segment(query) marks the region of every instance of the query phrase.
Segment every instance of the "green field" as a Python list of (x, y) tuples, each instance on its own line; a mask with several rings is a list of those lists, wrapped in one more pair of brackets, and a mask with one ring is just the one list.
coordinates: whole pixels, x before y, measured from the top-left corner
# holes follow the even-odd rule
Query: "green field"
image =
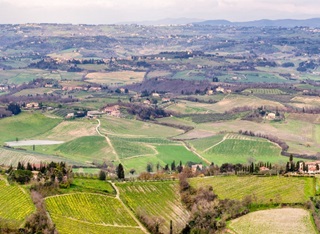
[(109, 182), (103, 181), (96, 179), (78, 178), (74, 178), (70, 186), (70, 188), (60, 190), (64, 193), (77, 193), (81, 192), (96, 193), (102, 194), (115, 195), (115, 191), (111, 184)]
[(21, 114), (8, 118), (0, 119), (1, 132), (0, 137), (0, 145), (7, 141), (15, 141), (17, 137), (20, 140), (27, 139), (31, 139), (36, 137), (50, 130), (60, 123), (61, 121), (60, 119), (56, 119), (48, 118), (41, 114), (36, 112), (35, 113), (27, 112), (22, 112)]
[(234, 163), (248, 163), (248, 158), (253, 158), (257, 161), (267, 162), (266, 161), (278, 163), (279, 161), (283, 162), (287, 162), (287, 157), (281, 156), (280, 155), (281, 148), (272, 143), (265, 141), (266, 142), (259, 141), (245, 140), (229, 139), (225, 139), (225, 140), (201, 154), (204, 157), (210, 161), (220, 165), (225, 162)]
[(174, 136), (183, 133), (183, 131), (178, 129), (173, 128), (159, 125), (151, 123), (134, 120), (124, 119), (113, 117), (107, 117), (102, 119), (101, 120), (101, 128), (102, 133), (110, 134), (110, 133), (124, 136), (126, 135), (130, 137), (145, 137), (162, 138)]
[(153, 155), (157, 152), (149, 145), (137, 142), (133, 142), (122, 140), (118, 138), (109, 137), (116, 151), (120, 158), (121, 159), (122, 159), (135, 156), (152, 155)]
[(12, 166), (16, 167), (18, 164), (18, 162), (22, 162), (25, 164), (29, 162), (32, 164), (38, 164), (41, 162), (50, 162), (52, 161), (59, 162), (63, 161), (71, 165), (85, 166), (81, 163), (80, 162), (71, 160), (67, 158), (57, 156), (53, 155), (48, 155), (35, 152), (26, 151), (20, 150), (8, 149), (4, 148), (0, 148), (0, 165), (9, 166), (13, 165)]
[[(52, 218), (55, 223), (58, 230), (64, 232), (65, 224), (64, 222), (68, 223), (70, 219), (71, 220), (86, 224), (92, 227), (92, 225), (110, 226), (113, 227), (138, 227), (138, 225), (135, 221), (126, 210), (123, 206), (118, 199), (111, 197), (102, 195), (87, 193), (75, 193), (73, 194), (63, 195), (50, 197), (46, 198), (46, 206), (48, 211)], [(63, 217), (65, 221), (62, 220)]]
[(165, 233), (169, 233), (170, 220), (174, 221), (173, 222), (173, 227), (174, 233), (178, 233), (184, 226), (188, 218), (188, 214), (187, 212), (181, 203), (180, 198), (178, 191), (178, 182), (146, 182), (124, 183), (119, 183), (115, 185), (120, 189), (121, 198), (134, 212), (138, 212), (138, 210), (142, 210), (149, 216), (159, 216), (165, 219), (165, 225), (159, 230)]
[[(91, 164), (94, 161), (101, 163), (105, 160), (111, 160), (116, 159), (111, 149), (106, 141), (104, 137), (98, 136), (83, 136), (67, 142), (59, 145), (37, 146), (35, 147), (36, 151), (42, 153), (55, 155), (66, 158), (70, 160), (75, 161), (81, 163), (87, 163)], [(32, 146), (27, 147), (23, 147), (32, 150)]]
[(315, 195), (315, 190), (313, 178), (307, 177), (281, 177), (277, 176), (269, 177), (264, 177), (248, 176), (244, 177), (228, 176), (220, 176), (218, 177), (194, 178), (190, 180), (191, 185), (197, 188), (210, 185), (214, 188), (214, 192), (221, 198), (235, 199), (240, 200), (249, 195), (253, 195), (253, 203), (258, 204), (268, 204), (278, 200), (278, 202), (285, 203), (303, 203), (309, 200), (310, 197)]
[(270, 233), (293, 234), (298, 234), (303, 233), (314, 234), (318, 233), (315, 229), (309, 211), (299, 208), (283, 208), (281, 209), (274, 209), (258, 211), (251, 213), (231, 221), (231, 223), (229, 226), (235, 233), (244, 234), (253, 234), (257, 233), (266, 234)]
[(181, 161), (184, 166), (187, 162), (189, 162), (203, 163), (203, 161), (197, 156), (190, 151), (187, 150), (184, 146), (174, 145), (162, 145), (160, 146), (156, 146), (156, 150), (158, 151), (157, 158), (169, 165), (175, 160), (177, 166), (180, 161)]
[(11, 185), (7, 184), (4, 178), (0, 177), (0, 226), (4, 226), (8, 225), (10, 227), (17, 228), (21, 226), (24, 222), (25, 218), (34, 212), (35, 208), (29, 194), (21, 187), (17, 185)]

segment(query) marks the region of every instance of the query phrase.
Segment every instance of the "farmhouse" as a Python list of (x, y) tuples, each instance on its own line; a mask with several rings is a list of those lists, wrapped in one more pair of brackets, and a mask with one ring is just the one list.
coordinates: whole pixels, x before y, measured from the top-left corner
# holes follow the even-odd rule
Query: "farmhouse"
[(201, 164), (195, 164), (191, 166), (192, 173), (196, 173), (197, 170), (202, 170), (203, 169), (203, 165)]
[(104, 113), (103, 112), (97, 111), (88, 111), (87, 113), (87, 117), (92, 118), (97, 118), (95, 117), (100, 116)]
[(212, 91), (211, 89), (207, 91), (207, 95), (213, 95), (213, 89)]
[(95, 92), (101, 91), (101, 87), (90, 87), (88, 90), (88, 91)]
[(216, 92), (219, 92), (224, 93), (225, 90), (223, 90), (225, 89), (219, 86), (220, 87), (216, 88)]
[(65, 116), (66, 119), (73, 118), (75, 116), (74, 113), (68, 113), (66, 117)]
[(31, 109), (38, 109), (39, 107), (39, 103), (33, 102), (29, 103), (27, 103), (26, 106), (26, 108)]
[(299, 162), (299, 172), (303, 173), (307, 172), (308, 173), (320, 173), (320, 161), (316, 161), (312, 162)]
[(172, 100), (169, 98), (164, 98), (166, 97), (162, 98), (162, 103), (170, 102)]
[(103, 113), (104, 111), (107, 115), (111, 116), (120, 117), (120, 113), (121, 114), (119, 105), (115, 105), (113, 106), (112, 106), (104, 108)]
[(160, 97), (160, 94), (155, 92), (156, 93), (152, 93), (152, 97)]

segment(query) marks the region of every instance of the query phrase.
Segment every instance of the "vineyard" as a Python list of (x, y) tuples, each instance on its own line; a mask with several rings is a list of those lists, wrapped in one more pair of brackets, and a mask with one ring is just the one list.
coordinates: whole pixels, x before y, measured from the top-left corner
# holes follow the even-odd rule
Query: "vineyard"
[(2, 223), (11, 227), (19, 227), (24, 222), (25, 218), (35, 211), (35, 208), (29, 195), (22, 188), (17, 185), (7, 185), (5, 180), (1, 178), (0, 179), (0, 227)]
[(313, 178), (291, 177), (257, 177), (253, 176), (249, 177), (243, 177), (230, 176), (226, 177), (218, 177), (196, 178), (190, 180), (192, 186), (198, 187), (213, 186), (215, 193), (221, 198), (237, 199), (241, 201), (245, 196), (250, 195), (254, 196), (253, 202), (258, 204), (269, 203), (276, 200), (283, 203), (303, 203), (309, 200), (309, 197), (314, 196), (315, 190), (313, 182)]
[(64, 161), (68, 163), (68, 164), (75, 165), (83, 166), (84, 164), (79, 163), (68, 159), (56, 156), (42, 154), (38, 153), (30, 152), (19, 150), (0, 148), (0, 165), (8, 166), (12, 165), (13, 166), (17, 166), (19, 162), (23, 162), (25, 165), (28, 161), (32, 164), (38, 164), (41, 162), (49, 162), (53, 161), (58, 162)]
[[(123, 206), (118, 199), (112, 197), (101, 195), (89, 193), (76, 193), (70, 194), (50, 197), (46, 198), (46, 207), (57, 226), (58, 231), (65, 226), (68, 225), (69, 220), (74, 220), (81, 223), (87, 223), (90, 225), (94, 225), (128, 227), (138, 227), (138, 225), (135, 221), (126, 210)], [(64, 224), (62, 218), (67, 222), (67, 224)]]
[(140, 210), (144, 211), (149, 216), (157, 216), (161, 217), (165, 219), (165, 223), (163, 227), (160, 231), (164, 233), (169, 233), (170, 220), (174, 221), (173, 222), (173, 226), (174, 232), (177, 232), (183, 228), (188, 218), (188, 214), (187, 212), (181, 203), (180, 198), (178, 191), (178, 184), (175, 182), (138, 182), (134, 183), (121, 183), (117, 184), (118, 189), (119, 188), (122, 200), (135, 212), (137, 212)]
[(107, 233), (128, 234), (143, 234), (144, 232), (138, 227), (126, 227), (108, 226), (101, 224), (97, 224), (85, 222), (78, 220), (71, 219), (56, 215), (51, 215), (51, 217), (56, 225), (60, 234), (103, 234)]
[(244, 93), (259, 94), (275, 95), (283, 94), (287, 94), (286, 93), (278, 89), (247, 89), (242, 92)]
[(246, 215), (231, 221), (230, 228), (236, 232), (234, 233), (245, 234), (253, 234), (258, 233), (262, 234), (275, 233), (283, 233), (298, 234), (303, 233), (314, 234), (318, 233), (315, 229), (311, 220), (310, 213), (306, 210), (299, 208), (283, 208), (281, 209), (274, 209), (257, 211)]
[(287, 158), (279, 155), (281, 150), (277, 145), (267, 141), (246, 140), (230, 139), (225, 139), (225, 140), (213, 147), (209, 149), (201, 155), (206, 158), (206, 159), (220, 165), (227, 162), (230, 163), (248, 163), (248, 158), (253, 158), (258, 161), (266, 162), (267, 161), (271, 162), (278, 163), (279, 161), (286, 162)]

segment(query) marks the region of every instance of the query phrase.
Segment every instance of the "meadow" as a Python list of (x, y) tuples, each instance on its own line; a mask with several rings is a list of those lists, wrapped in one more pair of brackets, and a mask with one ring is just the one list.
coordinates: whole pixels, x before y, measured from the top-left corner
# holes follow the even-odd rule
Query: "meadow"
[(146, 182), (124, 183), (117, 183), (116, 185), (120, 191), (120, 196), (124, 203), (130, 207), (136, 214), (139, 212), (145, 212), (149, 216), (163, 217), (165, 221), (164, 225), (159, 229), (164, 233), (169, 233), (170, 221), (171, 219), (173, 222), (173, 227), (174, 233), (178, 233), (183, 227), (188, 218), (188, 213), (185, 209), (181, 203), (180, 198), (178, 191), (178, 182), (166, 181), (168, 182)]
[(311, 216), (309, 212), (301, 208), (284, 208), (280, 209), (274, 209), (257, 211), (246, 215), (231, 221), (229, 226), (235, 233), (244, 234), (252, 234), (259, 233), (263, 234), (272, 233), (285, 233), (296, 234), (305, 233), (314, 234), (318, 233), (315, 229), (313, 225)]
[(190, 179), (191, 186), (198, 187), (211, 186), (214, 188), (214, 192), (222, 199), (226, 198), (240, 200), (249, 195), (251, 195), (254, 204), (261, 204), (286, 203), (303, 203), (309, 200), (310, 197), (315, 195), (314, 178), (306, 177), (281, 177), (277, 176), (267, 177), (245, 176), (246, 177), (226, 176), (215, 176), (217, 177), (194, 178)]
[(24, 222), (26, 217), (30, 215), (35, 212), (35, 208), (28, 192), (21, 187), (17, 185), (9, 185), (5, 178), (1, 177), (0, 178), (0, 226), (8, 226), (14, 228), (19, 228)]
[(18, 140), (27, 139), (31, 139), (35, 137), (45, 133), (60, 123), (61, 121), (60, 119), (56, 119), (48, 118), (41, 114), (36, 112), (32, 113), (33, 112), (22, 112), (21, 114), (8, 118), (0, 119), (1, 130), (0, 139), (0, 144), (4, 144), (4, 142), (9, 141), (15, 141), (17, 137)]

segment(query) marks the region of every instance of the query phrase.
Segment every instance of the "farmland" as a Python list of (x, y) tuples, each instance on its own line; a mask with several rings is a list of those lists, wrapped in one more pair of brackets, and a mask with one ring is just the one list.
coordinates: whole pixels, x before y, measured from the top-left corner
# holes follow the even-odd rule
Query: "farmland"
[(102, 84), (116, 85), (120, 85), (129, 84), (142, 81), (145, 73), (143, 72), (137, 72), (125, 71), (123, 72), (118, 72), (100, 73), (98, 72), (94, 73), (90, 73), (86, 76), (86, 80), (90, 82)]
[(286, 233), (291, 234), (308, 233), (313, 234), (317, 233), (312, 223), (310, 215), (308, 211), (301, 208), (283, 208), (281, 209), (274, 209), (259, 211), (254, 212), (233, 220), (230, 225), (231, 229), (240, 234), (250, 234), (259, 233), (263, 234), (272, 233)]
[(61, 122), (61, 119), (56, 119), (48, 118), (41, 114), (37, 113), (24, 112), (18, 115), (8, 118), (0, 119), (1, 131), (0, 139), (0, 143), (2, 144), (7, 141), (13, 141), (17, 138), (21, 140), (24, 139), (30, 139), (39, 135), (43, 134), (53, 128)]
[(64, 161), (72, 165), (84, 166), (85, 165), (77, 161), (73, 161), (70, 159), (62, 157), (60, 157), (56, 155), (51, 155), (34, 152), (10, 149), (2, 148), (0, 148), (0, 165), (7, 166), (17, 166), (19, 161), (20, 162), (27, 163), (29, 162), (33, 164), (38, 164), (41, 162), (49, 162), (53, 161), (58, 162)]
[(174, 232), (182, 229), (185, 223), (188, 218), (188, 214), (182, 205), (180, 199), (177, 189), (178, 184), (175, 182), (139, 182), (135, 183), (120, 183), (116, 184), (120, 191), (120, 195), (126, 205), (128, 205), (136, 214), (139, 210), (145, 212), (149, 216), (159, 216), (165, 219), (165, 224), (160, 230), (165, 233), (168, 233), (170, 220), (174, 221), (173, 222), (173, 226)]
[(290, 203), (303, 203), (309, 200), (309, 197), (316, 195), (313, 182), (313, 178), (290, 177), (259, 177), (251, 176), (243, 177), (227, 176), (225, 177), (209, 177), (200, 179), (196, 178), (190, 180), (191, 184), (196, 187), (213, 186), (215, 192), (221, 199), (227, 198), (240, 200), (249, 195), (253, 195), (253, 203), (260, 204), (267, 204), (275, 202)]
[[(50, 197), (46, 198), (46, 205), (49, 212), (54, 222), (56, 222), (57, 227), (58, 231), (63, 231), (65, 225), (64, 222), (71, 220), (77, 222), (84, 224), (82, 225), (88, 224), (89, 226), (96, 225), (104, 227), (108, 226), (116, 228), (119, 227), (128, 228), (135, 228), (139, 226), (126, 210), (120, 202), (120, 201), (115, 198), (107, 196), (88, 193), (73, 193), (75, 194), (70, 194)], [(63, 217), (65, 221), (61, 220)]]
[(8, 185), (4, 178), (0, 177), (0, 192), (1, 190), (0, 197), (0, 225), (12, 227), (17, 228), (21, 226), (24, 222), (25, 218), (34, 212), (35, 208), (29, 195), (24, 189), (17, 185)]

